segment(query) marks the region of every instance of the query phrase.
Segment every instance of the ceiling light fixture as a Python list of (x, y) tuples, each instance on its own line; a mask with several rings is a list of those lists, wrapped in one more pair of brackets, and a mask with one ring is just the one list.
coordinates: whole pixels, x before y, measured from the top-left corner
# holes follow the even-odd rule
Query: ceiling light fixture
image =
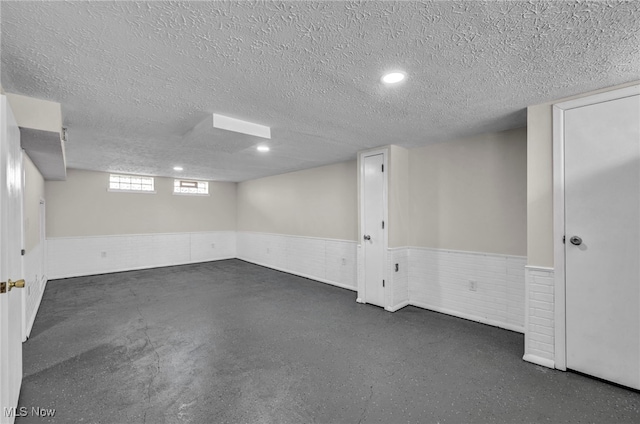
[(175, 166), (174, 168), (173, 166), (173, 170), (178, 171), (183, 171), (183, 167), (179, 166)]
[(382, 82), (389, 84), (392, 84), (397, 83), (401, 81), (405, 78), (405, 74), (402, 72), (395, 71), (397, 72), (393, 72), (385, 74), (382, 78)]
[(221, 115), (214, 113), (213, 116), (213, 127), (216, 128), (235, 132), (269, 139), (271, 138), (270, 127)]
[(267, 152), (271, 149), (269, 147), (264, 145), (261, 145), (257, 147), (257, 150), (260, 152)]

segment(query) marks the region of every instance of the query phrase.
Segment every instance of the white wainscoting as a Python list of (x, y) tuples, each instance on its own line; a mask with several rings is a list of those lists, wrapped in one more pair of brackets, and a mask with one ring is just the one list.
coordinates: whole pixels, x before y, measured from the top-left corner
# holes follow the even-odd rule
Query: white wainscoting
[(213, 232), (124, 235), (77, 237), (51, 238), (47, 239), (47, 270), (49, 279), (54, 279), (166, 266), (233, 258), (236, 258), (236, 231), (217, 231)]
[(553, 268), (526, 266), (526, 303), (527, 307), (525, 329), (525, 353), (523, 359), (536, 364), (551, 368), (555, 368), (555, 328), (554, 305), (554, 293), (555, 281)]
[[(387, 271), (387, 277), (390, 290), (387, 291), (387, 295), (391, 297), (387, 303), (389, 306), (385, 309), (391, 312), (394, 312), (410, 304), (409, 291), (409, 273), (410, 263), (409, 248), (403, 247), (401, 248), (392, 248), (388, 249), (387, 260), (388, 260)], [(398, 264), (398, 270), (394, 267)]]
[(237, 232), (237, 258), (253, 263), (352, 290), (357, 290), (356, 271), (357, 244), (353, 241), (318, 238), (254, 232)]
[[(525, 257), (494, 254), (411, 247), (409, 251), (409, 303), (416, 306), (519, 332), (524, 332), (525, 316), (525, 286), (524, 269), (526, 262)], [(470, 280), (475, 281), (476, 291), (470, 290)]]
[[(265, 233), (224, 231), (220, 232), (102, 236), (93, 237), (51, 238), (47, 244), (48, 277), (52, 279), (199, 262), (222, 259), (235, 258), (356, 291), (363, 272), (358, 257), (361, 253), (356, 242), (352, 241)], [(388, 249), (387, 277), (390, 290), (387, 291), (387, 310), (393, 312), (408, 305), (412, 305), (520, 332), (525, 332), (525, 272), (526, 257), (414, 247), (402, 247)], [(529, 323), (536, 332), (528, 336), (531, 355), (554, 356), (541, 348), (548, 331), (541, 327), (542, 321), (535, 319)], [(469, 280), (476, 281), (476, 291), (469, 290)], [(535, 309), (535, 315), (546, 314)], [(530, 294), (538, 298), (542, 294)]]
[(39, 244), (28, 251), (24, 257), (24, 267), (26, 284), (25, 289), (21, 291), (23, 296), (25, 296), (24, 308), (23, 339), (26, 339), (30, 335), (37, 312), (43, 296), (47, 281), (47, 278), (44, 267), (44, 260), (45, 246)]

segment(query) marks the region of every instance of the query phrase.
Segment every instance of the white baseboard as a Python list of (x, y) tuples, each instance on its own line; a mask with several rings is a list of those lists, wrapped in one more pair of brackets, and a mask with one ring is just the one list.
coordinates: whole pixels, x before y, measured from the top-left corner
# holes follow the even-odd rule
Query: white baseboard
[(71, 274), (61, 277), (55, 279), (61, 279), (81, 277), (87, 276), (107, 274), (121, 272), (133, 271), (159, 268), (194, 264), (226, 260), (232, 259), (236, 259), (236, 256), (229, 256), (227, 257), (218, 257), (214, 259), (208, 260), (184, 261), (186, 262), (163, 264), (153, 265), (121, 268), (121, 269), (116, 268), (106, 271), (90, 273), (89, 274), (85, 273), (77, 274), (78, 275)]
[(431, 305), (421, 302), (410, 301), (411, 305), (425, 309), (469, 320), (501, 328), (520, 333), (524, 333), (524, 328), (520, 326), (515, 325), (493, 320), (482, 317), (469, 314), (459, 311), (440, 307)]
[(544, 358), (531, 354), (526, 354), (523, 356), (523, 360), (532, 363), (549, 368), (554, 369), (555, 367), (555, 363), (554, 361), (550, 359)]
[(406, 300), (394, 306), (385, 308), (385, 310), (389, 311), (390, 312), (395, 312), (405, 307), (410, 305), (410, 301)]
[(334, 281), (329, 280), (309, 275), (301, 272), (293, 271), (280, 267), (273, 266), (268, 264), (262, 263), (239, 256), (237, 259), (243, 260), (243, 261), (275, 270), (302, 277), (334, 286), (352, 291), (356, 291), (355, 287)]

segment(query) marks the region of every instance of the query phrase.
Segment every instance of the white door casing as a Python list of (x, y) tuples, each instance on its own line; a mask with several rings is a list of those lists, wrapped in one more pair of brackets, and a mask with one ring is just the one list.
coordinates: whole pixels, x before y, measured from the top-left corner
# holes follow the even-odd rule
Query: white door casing
[(377, 150), (361, 154), (360, 170), (361, 174), (361, 204), (360, 208), (361, 214), (361, 237), (360, 241), (363, 252), (363, 269), (364, 281), (359, 294), (359, 302), (368, 303), (382, 307), (388, 306), (386, 299), (386, 279), (385, 274), (387, 243), (387, 172), (385, 172), (387, 155), (387, 150)]
[[(9, 279), (15, 281), (23, 278), (22, 271), (22, 257), (21, 253), (23, 228), (22, 213), (22, 181), (23, 175), (22, 152), (20, 148), (20, 132), (5, 95), (0, 95), (0, 252), (0, 281), (8, 283)], [(14, 289), (0, 294), (0, 423), (14, 423), (15, 415), (11, 409), (17, 406), (22, 377), (22, 289)]]
[[(18, 198), (20, 206), (19, 217), (21, 225), (17, 229), (19, 232), (18, 238), (20, 243), (20, 270), (19, 274), (22, 279), (25, 275), (25, 267), (24, 254), (27, 252), (23, 249), (25, 245), (25, 230), (26, 226), (25, 217), (25, 200), (24, 193), (26, 189), (26, 175), (24, 162), (25, 160), (25, 153), (21, 146), (20, 140), (18, 137), (18, 144), (20, 148), (19, 158), (21, 167), (20, 168), (20, 189), (18, 193)], [(20, 295), (22, 316), (21, 323), (21, 338), (24, 343), (28, 338), (28, 333), (27, 326), (28, 322), (27, 315), (27, 294), (25, 290), (17, 290), (18, 294)]]
[(46, 271), (46, 209), (46, 205), (45, 200), (41, 198), (39, 204), (39, 240), (42, 251), (41, 256), (41, 264), (40, 268), (41, 272), (39, 284), (42, 284), (45, 279)]
[[(555, 298), (555, 362), (558, 369), (569, 368), (635, 388), (640, 388), (640, 208), (640, 87), (635, 86), (554, 105), (554, 241), (556, 277)], [(561, 242), (566, 234), (566, 243)]]

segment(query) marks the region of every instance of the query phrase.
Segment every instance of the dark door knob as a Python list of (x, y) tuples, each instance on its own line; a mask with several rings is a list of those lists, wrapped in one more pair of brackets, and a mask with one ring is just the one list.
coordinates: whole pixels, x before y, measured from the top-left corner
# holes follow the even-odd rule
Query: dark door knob
[(574, 245), (578, 246), (582, 244), (582, 240), (581, 237), (577, 236), (573, 236), (570, 238), (570, 242)]
[(369, 235), (364, 235), (364, 240), (371, 240), (371, 236)]

